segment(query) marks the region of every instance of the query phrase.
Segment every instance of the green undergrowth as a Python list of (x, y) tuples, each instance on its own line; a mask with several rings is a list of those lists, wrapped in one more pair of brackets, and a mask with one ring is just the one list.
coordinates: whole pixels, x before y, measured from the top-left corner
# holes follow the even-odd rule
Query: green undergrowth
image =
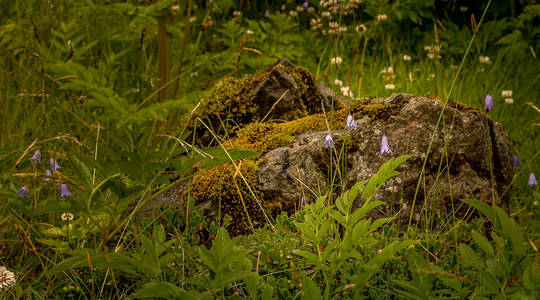
[[(538, 175), (540, 139), (538, 37), (538, 5), (532, 1), (339, 1), (338, 7), (324, 1), (288, 1), (97, 1), (22, 1), (0, 1), (0, 299), (149, 299), (387, 299), (539, 299), (539, 268), (540, 228), (538, 187), (527, 183), (531, 173)], [(256, 182), (261, 154), (294, 141), (294, 136), (303, 132), (343, 129), (346, 116), (387, 118), (399, 111), (401, 105), (383, 106), (372, 102), (399, 92), (451, 101), (449, 105), (484, 115), (503, 124), (519, 160), (505, 210), (465, 198), (461, 204), (479, 213), (477, 219), (433, 220), (434, 227), (400, 227), (391, 219), (365, 217), (381, 203), (373, 202), (353, 210), (354, 195), (371, 196), (402, 161), (392, 160), (372, 183), (361, 183), (330, 198), (323, 197), (303, 207), (288, 207), (277, 199), (261, 199)], [(254, 87), (276, 62), (285, 56), (300, 68), (281, 67), (295, 79), (303, 105), (293, 121), (264, 120), (249, 100)], [(315, 87), (323, 83), (341, 97), (348, 86), (355, 100), (347, 109), (336, 103), (323, 114)], [(135, 218), (136, 214), (166, 193), (176, 203), (156, 208), (152, 218)], [(483, 112), (485, 94), (494, 96), (494, 109)], [(267, 219), (260, 209), (260, 204), (275, 213)], [(189, 193), (175, 187), (190, 181)], [(235, 206), (211, 207), (230, 200)], [(501, 93), (512, 89), (510, 102)], [(244, 204), (254, 217), (244, 215)], [(335, 139), (338, 146), (347, 141)], [(41, 162), (34, 156), (40, 150)]]

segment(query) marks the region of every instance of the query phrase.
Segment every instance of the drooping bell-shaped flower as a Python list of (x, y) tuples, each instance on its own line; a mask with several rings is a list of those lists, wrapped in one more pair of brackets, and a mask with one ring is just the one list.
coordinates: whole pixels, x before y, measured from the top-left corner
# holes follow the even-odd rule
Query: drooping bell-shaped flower
[(69, 191), (68, 186), (67, 184), (61, 184), (60, 187), (61, 193), (61, 197), (67, 197), (72, 196), (71, 192)]
[(35, 151), (31, 158), (32, 163), (36, 163), (41, 164), (41, 152), (39, 149)]
[(530, 173), (528, 181), (528, 185), (531, 186), (537, 186), (538, 184), (537, 180), (534, 174), (535, 173)]
[(519, 168), (519, 159), (517, 155), (514, 155), (513, 158), (513, 168), (515, 169)]
[(380, 155), (388, 154), (392, 154), (392, 150), (390, 148), (387, 136), (385, 134), (382, 138), (381, 142)]
[(302, 9), (307, 9), (309, 6), (309, 2), (307, 1), (305, 1), (302, 6), (304, 8)]
[(347, 116), (345, 129), (348, 130), (355, 130), (357, 129), (357, 125), (355, 120), (351, 114), (350, 114)]
[(29, 191), (27, 186), (23, 186), (18, 190), (17, 194), (22, 198), (27, 198), (29, 195)]
[[(51, 169), (50, 171), (48, 168), (45, 172), (45, 175), (52, 175)], [(51, 179), (47, 177), (44, 177), (43, 182), (49, 182)]]
[(325, 138), (324, 144), (325, 148), (333, 148), (334, 146), (334, 142), (330, 134), (328, 134)]
[(494, 109), (494, 102), (493, 97), (489, 94), (487, 94), (485, 98), (484, 106), (484, 110), (489, 111)]
[(60, 166), (55, 159), (51, 158), (50, 159), (49, 161), (51, 170), (55, 171), (56, 170), (60, 169), (61, 168)]

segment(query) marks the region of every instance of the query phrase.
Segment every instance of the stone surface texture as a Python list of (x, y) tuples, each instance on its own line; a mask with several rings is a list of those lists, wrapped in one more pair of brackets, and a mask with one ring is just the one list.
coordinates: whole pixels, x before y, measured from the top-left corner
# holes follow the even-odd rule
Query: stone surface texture
[[(387, 135), (394, 156), (407, 155), (412, 156), (397, 169), (401, 174), (385, 183), (373, 199), (385, 202), (384, 213), (396, 216), (402, 222), (408, 221), (413, 203), (415, 207), (412, 220), (418, 220), (423, 209), (441, 209), (450, 214), (453, 205), (456, 210), (463, 205), (459, 199), (474, 198), (490, 203), (493, 199), (500, 205), (509, 195), (509, 187), (513, 174), (511, 159), (512, 151), (508, 138), (501, 125), (488, 118), (480, 112), (461, 108), (455, 105), (447, 105), (437, 131), (435, 127), (445, 104), (435, 99), (403, 94), (395, 94), (388, 98), (376, 101), (372, 104), (390, 104), (406, 101), (400, 112), (387, 119), (375, 120), (365, 117), (357, 120), (358, 129), (352, 131), (338, 130), (333, 132), (334, 141), (343, 135), (348, 135), (345, 157), (347, 168), (345, 176), (347, 189), (359, 181), (369, 179), (390, 156), (379, 154), (382, 135)], [(306, 203), (312, 201), (325, 192), (327, 187), (329, 153), (322, 144), (328, 131), (300, 134), (296, 142), (288, 146), (271, 150), (263, 156), (259, 177), (262, 192), (272, 197), (278, 197), (288, 202)], [(336, 149), (339, 153), (340, 144), (336, 143)], [(424, 170), (422, 178), (418, 184), (422, 170)], [(429, 148), (429, 157), (425, 159)], [(359, 198), (358, 205), (363, 202)]]

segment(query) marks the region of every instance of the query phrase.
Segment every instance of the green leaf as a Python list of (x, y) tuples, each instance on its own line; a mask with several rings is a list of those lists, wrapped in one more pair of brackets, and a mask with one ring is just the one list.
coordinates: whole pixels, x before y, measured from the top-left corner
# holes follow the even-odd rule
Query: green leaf
[(306, 236), (307, 240), (312, 242), (316, 242), (317, 239), (315, 233), (306, 223), (302, 223), (294, 222), (295, 226)]
[(385, 203), (381, 201), (373, 201), (366, 204), (362, 207), (354, 211), (351, 217), (351, 224), (355, 224), (368, 213), (372, 210), (381, 205)]
[(491, 244), (487, 239), (487, 238), (480, 234), (476, 231), (472, 229), (472, 234), (473, 238), (478, 246), (490, 257), (494, 257), (494, 250)]
[(494, 223), (493, 216), (493, 209), (487, 204), (478, 200), (474, 199), (463, 199), (460, 201), (462, 201), (475, 208)]
[(459, 252), (462, 259), (463, 259), (464, 263), (480, 271), (484, 269), (484, 266), (482, 258), (471, 248), (467, 245), (463, 244), (459, 247)]
[(301, 299), (310, 300), (322, 300), (323, 298), (321, 294), (321, 292), (319, 288), (313, 281), (313, 280), (308, 277), (305, 277), (302, 281), (302, 290), (303, 294)]
[(308, 260), (308, 262), (312, 264), (313, 265), (318, 265), (320, 261), (318, 256), (314, 254), (311, 252), (304, 250), (302, 250), (296, 249), (291, 252), (294, 254), (303, 257)]
[(151, 281), (131, 295), (135, 298), (156, 298), (158, 297), (170, 299), (172, 298), (179, 299), (185, 299), (189, 300), (202, 299), (201, 295), (195, 291), (187, 291), (177, 286), (167, 282), (159, 281)]
[(370, 201), (380, 187), (389, 179), (399, 174), (395, 169), (402, 163), (410, 157), (405, 155), (395, 158), (391, 158), (384, 164), (380, 167), (377, 173), (370, 178), (363, 191), (362, 194), (366, 201), (365, 205), (370, 202)]
[(273, 293), (273, 289), (271, 285), (267, 284), (266, 284), (262, 292), (262, 300), (272, 300)]
[(370, 227), (369, 232), (372, 232), (377, 229), (381, 226), (393, 220), (395, 218), (391, 217), (387, 217), (389, 218), (380, 218), (376, 220), (372, 223)]
[(332, 216), (332, 218), (335, 220), (341, 225), (345, 227), (346, 225), (347, 227), (347, 223), (344, 216), (338, 211), (334, 210), (333, 210), (328, 213)]

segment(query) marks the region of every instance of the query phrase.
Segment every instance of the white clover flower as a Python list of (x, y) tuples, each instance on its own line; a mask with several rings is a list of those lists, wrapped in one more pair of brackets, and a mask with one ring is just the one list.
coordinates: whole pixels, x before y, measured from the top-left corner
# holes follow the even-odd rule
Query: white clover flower
[(412, 57), (406, 54), (403, 55), (403, 60), (406, 61), (411, 61), (412, 58), (410, 58)]
[(502, 93), (502, 97), (504, 98), (508, 98), (512, 97), (512, 90), (503, 90)]
[(246, 31), (247, 36), (248, 35), (252, 35), (254, 32), (252, 30), (248, 29)]
[(61, 218), (64, 221), (68, 221), (68, 222), (73, 220), (74, 219), (74, 215), (71, 213), (62, 213)]
[(321, 13), (321, 17), (327, 18), (331, 18), (331, 13), (329, 11), (325, 11)]
[(197, 17), (196, 16), (192, 16), (189, 18), (189, 22), (192, 23), (194, 23), (197, 19)]
[(349, 97), (353, 98), (353, 94), (349, 87), (347, 86), (343, 87), (341, 87), (342, 94), (347, 97)]
[(434, 73), (430, 73), (428, 76), (428, 80), (430, 81), (434, 79), (435, 78), (435, 74)]
[(2, 266), (0, 266), (0, 291), (11, 287), (15, 285), (16, 282), (15, 278), (15, 274), (7, 269), (6, 267)]
[(329, 27), (332, 28), (338, 28), (339, 26), (338, 22), (334, 21), (330, 22), (329, 23)]
[(505, 103), (509, 104), (513, 104), (514, 102), (513, 98), (505, 98)]
[(362, 33), (366, 31), (367, 31), (367, 27), (363, 24), (359, 24), (361, 25), (357, 25), (355, 28), (356, 32)]
[(344, 85), (343, 84), (343, 82), (341, 80), (337, 79), (335, 79), (334, 84), (340, 86)]
[(343, 26), (339, 27), (339, 32), (346, 32), (348, 28), (346, 26)]
[(395, 85), (393, 84), (386, 84), (385, 87), (385, 89), (389, 90), (393, 90), (395, 89)]
[(178, 5), (172, 5), (170, 9), (173, 15), (177, 15), (178, 14), (180, 10), (180, 6)]
[(300, 12), (304, 10), (305, 9), (301, 6), (297, 6), (296, 9), (296, 11)]
[(292, 17), (297, 17), (298, 15), (298, 13), (296, 11), (292, 10), (290, 12), (289, 10), (289, 15)]
[(386, 14), (380, 14), (376, 16), (378, 22), (379, 21), (384, 21), (388, 19), (386, 18), (388, 18)]
[(309, 8), (308, 6), (307, 12), (310, 13), (314, 13), (315, 12), (315, 8), (311, 6)]
[(342, 58), (338, 56), (339, 57), (335, 57), (331, 58), (331, 64), (333, 64), (340, 65), (342, 62)]
[(240, 17), (242, 14), (242, 12), (238, 11), (234, 11), (233, 14), (235, 17)]
[(482, 64), (489, 64), (490, 62), (490, 58), (487, 56), (480, 56), (479, 58), (479, 62)]

